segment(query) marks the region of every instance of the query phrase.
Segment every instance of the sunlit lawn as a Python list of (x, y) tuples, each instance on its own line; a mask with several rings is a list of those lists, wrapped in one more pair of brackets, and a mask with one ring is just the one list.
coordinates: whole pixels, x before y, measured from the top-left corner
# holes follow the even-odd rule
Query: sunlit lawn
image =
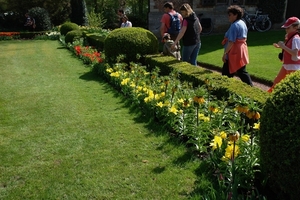
[(147, 118), (128, 106), (126, 99), (98, 77), (93, 75), (82, 63), (56, 41), (29, 41), (1, 41), (0, 68), (1, 72), (0, 99), (0, 199), (141, 199), (186, 199), (195, 189), (195, 182), (198, 177), (202, 179), (198, 184), (209, 184), (206, 179), (197, 173), (200, 161), (194, 158), (191, 152), (188, 152), (186, 147), (170, 137), (167, 133), (156, 124), (148, 123)]
[[(280, 49), (274, 48), (272, 44), (279, 41), (284, 39), (285, 34), (284, 30), (274, 30), (272, 31), (264, 32), (264, 33), (249, 31), (248, 36), (247, 43), (249, 47), (249, 52), (250, 62), (247, 66), (247, 69), (251, 76), (254, 76), (259, 78), (265, 80), (272, 82), (281, 67), (281, 63), (277, 56), (281, 51)], [(221, 43), (224, 36), (223, 34), (214, 35), (204, 36), (201, 37), (202, 45), (199, 55), (197, 59), (200, 63), (205, 63), (213, 65), (221, 68), (223, 64), (222, 61), (222, 57), (224, 49)]]

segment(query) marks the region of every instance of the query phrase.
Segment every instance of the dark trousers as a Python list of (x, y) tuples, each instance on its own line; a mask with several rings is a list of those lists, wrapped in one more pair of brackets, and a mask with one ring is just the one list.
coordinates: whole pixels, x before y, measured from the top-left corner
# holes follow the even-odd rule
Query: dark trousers
[[(237, 72), (236, 72), (240, 79), (247, 84), (251, 86), (253, 86), (252, 81), (250, 76), (246, 70), (246, 66), (241, 67)], [(235, 74), (236, 73), (230, 74), (229, 70), (228, 59), (227, 62), (223, 64), (222, 73), (222, 75), (226, 75), (227, 77), (232, 78)]]

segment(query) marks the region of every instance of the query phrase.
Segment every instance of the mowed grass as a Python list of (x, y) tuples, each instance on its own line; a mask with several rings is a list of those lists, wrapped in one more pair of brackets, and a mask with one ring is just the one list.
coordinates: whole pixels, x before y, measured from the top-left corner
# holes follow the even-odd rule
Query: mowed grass
[[(280, 69), (282, 65), (278, 58), (278, 54), (282, 50), (275, 48), (272, 44), (276, 42), (284, 40), (285, 30), (273, 30), (261, 33), (256, 31), (249, 31), (247, 40), (248, 48), (249, 52), (250, 62), (247, 66), (247, 70), (251, 76), (268, 82), (272, 82), (276, 76)], [(224, 51), (221, 41), (223, 40), (224, 34), (219, 35), (201, 36), (202, 46), (199, 55), (197, 59), (200, 64), (209, 64), (221, 68), (223, 64), (222, 60), (222, 56)]]
[[(147, 123), (147, 118), (133, 108), (128, 107), (129, 102), (100, 78), (90, 73), (90, 69), (84, 67), (81, 61), (75, 58), (56, 41), (33, 41), (0, 41), (1, 50), (0, 59), (1, 80), (0, 89), (0, 199), (9, 199), (13, 200), (22, 199), (186, 199), (195, 189), (195, 182), (200, 161), (194, 158), (191, 153), (186, 151), (186, 147), (169, 137), (167, 133), (156, 124)], [(203, 176), (201, 181), (204, 185), (207, 181)]]

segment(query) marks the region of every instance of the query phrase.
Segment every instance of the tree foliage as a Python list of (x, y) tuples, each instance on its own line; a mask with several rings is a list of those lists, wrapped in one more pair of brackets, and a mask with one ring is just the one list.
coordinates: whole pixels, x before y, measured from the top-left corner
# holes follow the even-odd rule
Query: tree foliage
[(73, 22), (79, 25), (86, 26), (88, 25), (88, 13), (85, 0), (72, 0), (70, 1), (71, 5), (71, 13), (70, 18), (71, 22)]
[[(22, 16), (32, 8), (36, 7), (40, 7), (46, 9), (49, 14), (49, 16), (53, 25), (59, 25), (66, 21), (69, 17), (71, 10), (70, 4), (70, 0), (60, 1), (62, 0), (32, 0), (28, 1), (12, 0), (1, 0), (5, 6), (4, 10), (8, 11), (12, 11), (20, 16)], [(23, 20), (22, 17), (21, 20)]]

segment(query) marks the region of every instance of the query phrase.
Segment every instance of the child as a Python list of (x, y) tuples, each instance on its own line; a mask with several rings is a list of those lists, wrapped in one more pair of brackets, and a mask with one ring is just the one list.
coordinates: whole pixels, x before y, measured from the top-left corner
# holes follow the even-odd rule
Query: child
[(173, 51), (171, 48), (171, 47), (174, 43), (173, 39), (172, 41), (171, 38), (171, 37), (169, 33), (165, 33), (163, 37), (163, 41), (164, 43), (162, 55), (165, 55), (172, 56), (178, 59), (179, 61), (181, 58), (180, 51), (176, 45), (176, 49)]

